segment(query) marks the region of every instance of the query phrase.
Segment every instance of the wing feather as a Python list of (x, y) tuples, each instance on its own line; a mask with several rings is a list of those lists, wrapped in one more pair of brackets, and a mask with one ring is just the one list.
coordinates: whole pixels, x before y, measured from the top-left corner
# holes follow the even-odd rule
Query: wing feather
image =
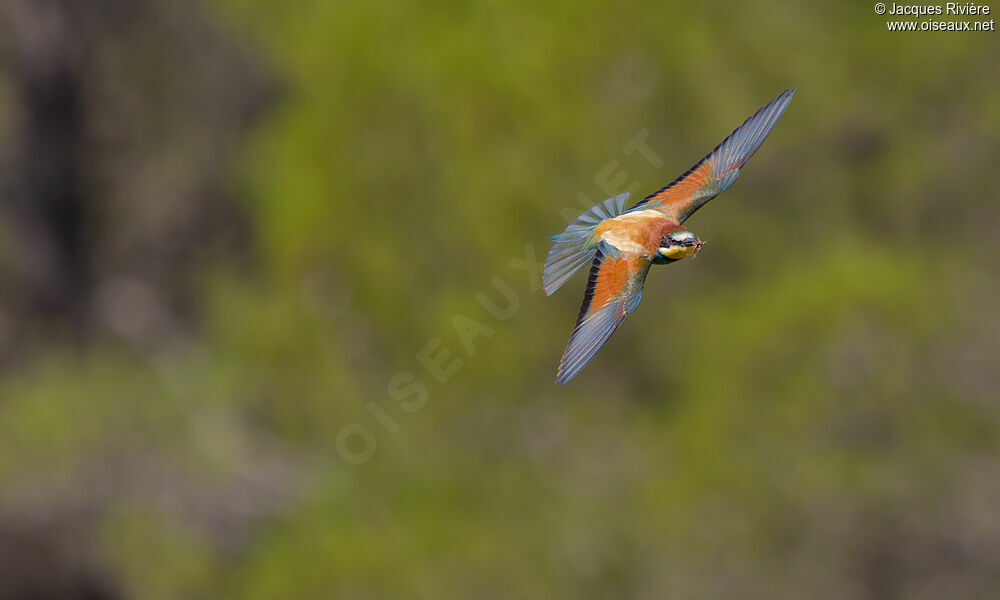
[(656, 209), (682, 223), (704, 204), (727, 189), (737, 179), (740, 170), (757, 150), (780, 119), (795, 93), (795, 89), (785, 91), (750, 117), (711, 152), (679, 178), (641, 201), (631, 211), (639, 207)]
[(575, 328), (559, 365), (556, 381), (558, 385), (564, 385), (579, 373), (593, 358), (623, 321), (626, 315), (636, 309), (640, 301), (645, 277), (651, 263), (648, 257), (635, 253), (624, 253), (602, 241), (592, 265), (584, 298)]

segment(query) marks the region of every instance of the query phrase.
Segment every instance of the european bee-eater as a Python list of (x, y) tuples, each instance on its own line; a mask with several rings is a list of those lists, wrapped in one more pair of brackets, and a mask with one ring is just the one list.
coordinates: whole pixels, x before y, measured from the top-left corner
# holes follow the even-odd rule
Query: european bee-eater
[(550, 238), (554, 244), (544, 265), (543, 284), (546, 294), (551, 295), (585, 264), (591, 263), (590, 275), (575, 328), (559, 365), (556, 382), (561, 385), (569, 381), (587, 365), (623, 321), (639, 304), (646, 276), (651, 264), (669, 264), (698, 254), (705, 242), (681, 225), (699, 208), (732, 185), (740, 171), (771, 131), (786, 109), (796, 91), (792, 89), (785, 91), (750, 117), (710, 153), (677, 179), (626, 210), (627, 193), (605, 200), (581, 215), (561, 233)]

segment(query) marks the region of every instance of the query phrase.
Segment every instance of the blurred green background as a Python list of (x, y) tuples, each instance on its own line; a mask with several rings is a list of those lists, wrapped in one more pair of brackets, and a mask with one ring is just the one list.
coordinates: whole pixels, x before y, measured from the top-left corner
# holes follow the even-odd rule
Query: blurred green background
[[(1000, 163), (1000, 39), (995, 32), (890, 33), (867, 2), (409, 2), (229, 0), (2, 0), (0, 8), (0, 598), (985, 598), (1000, 590), (1000, 293), (996, 164)], [(636, 201), (686, 170), (762, 104), (792, 85), (799, 94), (737, 183), (687, 223), (709, 245), (698, 260), (652, 269), (643, 303), (588, 368), (564, 389), (553, 386), (554, 372), (579, 309), (585, 275), (547, 299), (526, 264), (545, 259), (548, 238), (590, 203), (628, 189)], [(658, 160), (626, 149), (638, 134)], [(507, 311), (498, 318), (476, 297), (481, 294)], [(440, 382), (427, 361), (454, 371)]]

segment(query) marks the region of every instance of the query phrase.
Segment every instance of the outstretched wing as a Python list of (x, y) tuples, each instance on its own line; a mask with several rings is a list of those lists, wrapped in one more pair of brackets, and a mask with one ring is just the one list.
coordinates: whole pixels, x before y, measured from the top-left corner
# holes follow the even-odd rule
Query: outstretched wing
[(642, 254), (622, 252), (602, 241), (593, 262), (584, 298), (576, 325), (558, 369), (556, 383), (562, 385), (568, 382), (588, 364), (624, 319), (627, 314), (635, 310), (639, 303), (645, 278), (651, 263), (650, 259)]
[(704, 204), (727, 189), (737, 178), (740, 170), (763, 142), (785, 111), (796, 90), (792, 89), (785, 91), (749, 118), (709, 154), (676, 180), (635, 205), (656, 209), (682, 223)]

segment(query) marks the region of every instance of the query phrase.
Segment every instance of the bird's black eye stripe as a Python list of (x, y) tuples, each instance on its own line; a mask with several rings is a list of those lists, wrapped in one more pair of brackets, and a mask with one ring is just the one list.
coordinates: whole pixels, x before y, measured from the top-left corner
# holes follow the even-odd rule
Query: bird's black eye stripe
[(689, 239), (679, 240), (673, 238), (667, 237), (661, 238), (660, 247), (663, 248), (668, 248), (672, 246), (691, 247), (695, 246), (697, 242), (694, 240)]

